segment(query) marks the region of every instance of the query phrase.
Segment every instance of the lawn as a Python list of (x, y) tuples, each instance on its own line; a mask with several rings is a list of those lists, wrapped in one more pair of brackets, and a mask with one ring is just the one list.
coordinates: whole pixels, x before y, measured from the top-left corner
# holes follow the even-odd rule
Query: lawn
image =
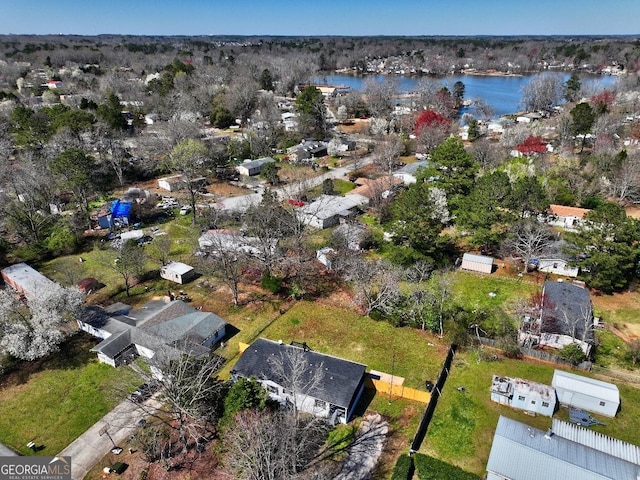
[[(478, 357), (474, 351), (466, 351), (458, 354), (429, 428), (421, 451), (471, 472), (480, 475), (484, 473), (498, 417), (502, 415), (512, 418), (545, 431), (551, 424), (551, 418), (542, 416), (530, 417), (522, 412), (491, 402), (489, 390), (493, 374), (522, 378), (550, 385), (554, 367), (545, 364), (506, 359), (490, 362), (484, 361), (478, 362)], [(593, 428), (602, 433), (636, 444), (640, 444), (640, 390), (616, 382), (619, 387), (622, 400), (622, 410), (615, 419), (601, 418), (607, 425)], [(563, 407), (555, 416), (566, 421), (569, 413)], [(457, 387), (464, 387), (464, 391), (459, 391)]]
[(14, 369), (3, 376), (0, 391), (0, 442), (21, 453), (34, 455), (25, 445), (30, 441), (46, 447), (37, 454), (44, 455), (56, 455), (109, 411), (140, 383), (140, 378), (134, 371), (125, 367), (117, 369), (98, 362), (95, 353), (88, 351), (96, 343), (88, 335), (78, 334), (63, 345), (61, 351), (44, 360), (19, 364)]
[(437, 376), (446, 353), (446, 347), (433, 334), (412, 328), (396, 328), (384, 321), (376, 321), (360, 315), (351, 309), (303, 301), (296, 304), (265, 329), (261, 336), (274, 340), (306, 342), (311, 349), (364, 364), (369, 368), (400, 376), (405, 378), (405, 385), (415, 388), (424, 388), (424, 380), (434, 380)]
[(535, 277), (515, 277), (492, 274), (492, 276), (463, 271), (456, 271), (453, 277), (453, 287), (454, 295), (459, 303), (469, 308), (489, 310), (502, 308), (508, 311), (519, 299), (528, 298), (542, 286), (536, 283)]

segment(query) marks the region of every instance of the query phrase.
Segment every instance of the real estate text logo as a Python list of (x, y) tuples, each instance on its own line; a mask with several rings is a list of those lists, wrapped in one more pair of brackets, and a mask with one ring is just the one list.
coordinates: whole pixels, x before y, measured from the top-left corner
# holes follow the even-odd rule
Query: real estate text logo
[(71, 480), (71, 457), (67, 456), (45, 457), (0, 457), (0, 480)]

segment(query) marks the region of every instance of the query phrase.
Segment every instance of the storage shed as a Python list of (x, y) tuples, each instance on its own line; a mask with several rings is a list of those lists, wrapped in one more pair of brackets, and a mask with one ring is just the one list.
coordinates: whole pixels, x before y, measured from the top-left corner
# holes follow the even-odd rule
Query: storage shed
[(161, 268), (160, 272), (160, 276), (165, 279), (180, 284), (186, 283), (193, 279), (195, 275), (195, 271), (193, 267), (181, 262), (171, 262)]
[(576, 407), (591, 412), (611, 417), (615, 417), (620, 404), (620, 398), (617, 386), (613, 384), (555, 369), (552, 381), (553, 386), (556, 390), (558, 400), (562, 405)]
[(491, 257), (480, 255), (465, 253), (462, 259), (461, 268), (466, 270), (478, 272), (483, 273), (492, 273), (494, 259)]

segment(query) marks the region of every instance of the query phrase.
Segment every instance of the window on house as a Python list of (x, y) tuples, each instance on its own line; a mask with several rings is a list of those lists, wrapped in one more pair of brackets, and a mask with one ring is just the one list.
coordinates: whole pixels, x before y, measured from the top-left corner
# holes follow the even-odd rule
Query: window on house
[(518, 395), (518, 400), (520, 401), (524, 401), (525, 399), (525, 397), (520, 395), (519, 397)]
[(549, 403), (547, 402), (542, 402), (542, 406), (545, 407), (549, 407)]
[(533, 399), (531, 402), (532, 405), (535, 405), (536, 403), (535, 399), (534, 401)]
[(315, 407), (318, 408), (322, 409), (326, 409), (326, 402), (318, 399), (315, 399)]
[(605, 406), (605, 402), (604, 401), (600, 401), (599, 404), (601, 406)]

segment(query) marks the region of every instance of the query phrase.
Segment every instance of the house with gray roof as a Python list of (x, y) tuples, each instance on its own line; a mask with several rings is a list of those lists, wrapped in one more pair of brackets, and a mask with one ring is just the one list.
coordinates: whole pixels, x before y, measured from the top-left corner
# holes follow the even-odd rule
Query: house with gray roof
[(418, 170), (427, 168), (429, 165), (429, 160), (422, 160), (407, 164), (401, 168), (393, 172), (393, 176), (402, 180), (405, 185), (415, 184), (417, 181), (417, 174)]
[(274, 163), (277, 161), (270, 157), (259, 158), (261, 159), (251, 160), (246, 160), (241, 164), (236, 166), (236, 171), (240, 174), (246, 176), (253, 176), (258, 175), (261, 171), (265, 164), (270, 163)]
[(540, 328), (540, 335), (539, 344), (549, 346), (553, 348), (561, 348), (572, 343), (577, 343), (588, 357), (592, 347), (595, 343), (594, 330), (594, 320), (592, 306), (588, 289), (579, 285), (566, 282), (555, 281), (545, 281), (543, 288), (541, 316), (539, 320)]
[(614, 479), (619, 480), (637, 480), (640, 476), (640, 465), (637, 447), (589, 430), (554, 419), (551, 429), (545, 432), (517, 421), (500, 416), (495, 432), (487, 465), (487, 480), (567, 480), (571, 479), (590, 480)]
[(332, 423), (340, 422), (345, 423), (350, 420), (364, 390), (366, 366), (358, 363), (313, 351), (305, 344), (287, 344), (259, 338), (244, 351), (231, 372), (233, 379), (254, 377), (267, 390), (273, 399), (282, 403), (294, 403), (299, 410), (326, 418)]
[(302, 206), (296, 209), (296, 215), (301, 222), (307, 225), (321, 229), (328, 228), (341, 223), (341, 219), (345, 220), (354, 215), (356, 208), (366, 204), (369, 200), (359, 195), (350, 195), (343, 197), (328, 195), (320, 195), (316, 200), (311, 203)]
[(105, 308), (95, 305), (87, 307), (78, 321), (79, 328), (103, 340), (91, 350), (97, 353), (99, 361), (116, 367), (138, 356), (150, 359), (160, 356), (172, 358), (185, 354), (201, 357), (208, 355), (213, 347), (224, 338), (226, 330), (226, 321), (211, 312), (203, 312), (194, 308), (179, 300), (170, 301), (154, 300), (145, 304), (137, 310), (133, 310), (127, 305), (120, 303)]

